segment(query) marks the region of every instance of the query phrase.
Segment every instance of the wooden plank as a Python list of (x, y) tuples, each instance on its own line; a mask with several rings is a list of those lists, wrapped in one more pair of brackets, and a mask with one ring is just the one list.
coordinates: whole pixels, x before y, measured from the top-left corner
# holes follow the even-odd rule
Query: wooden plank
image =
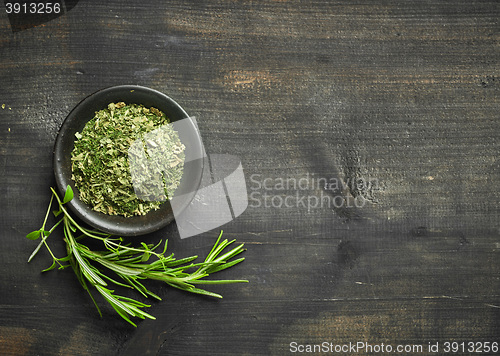
[[(115, 0), (100, 4), (80, 2), (67, 14), (33, 29), (11, 33), (7, 16), (0, 17), (0, 108), (0, 156), (1, 236), (0, 355), (108, 354), (127, 355), (145, 354), (278, 355), (290, 353), (290, 343), (309, 344), (358, 342), (425, 345), (450, 341), (499, 342), (500, 327), (499, 202), (499, 56), (498, 5), (495, 1), (439, 3), (404, 2), (315, 1), (187, 2), (180, 0), (142, 4)], [(51, 261), (45, 252), (28, 264), (26, 260), (36, 244), (22, 237), (41, 223), (54, 183), (51, 160), (53, 143), (60, 125), (73, 106), (93, 91), (116, 84), (140, 84), (165, 92), (197, 118), (207, 152), (236, 154), (241, 160), (245, 171), (250, 206), (245, 213), (224, 227), (225, 236), (246, 243), (245, 263), (223, 273), (226, 278), (248, 278), (249, 284), (212, 287), (225, 298), (216, 301), (152, 284), (164, 300), (149, 308), (157, 320), (140, 322), (137, 329), (125, 324), (106, 307), (101, 321), (91, 302), (69, 270), (39, 274)], [(169, 247), (179, 256), (206, 253), (218, 234), (217, 230), (180, 241), (174, 224), (145, 238), (148, 243), (169, 237)], [(51, 242), (57, 254), (65, 252), (61, 233)], [(334, 185), (358, 180), (375, 183), (368, 187)], [(356, 199), (365, 203), (360, 207), (346, 207)]]

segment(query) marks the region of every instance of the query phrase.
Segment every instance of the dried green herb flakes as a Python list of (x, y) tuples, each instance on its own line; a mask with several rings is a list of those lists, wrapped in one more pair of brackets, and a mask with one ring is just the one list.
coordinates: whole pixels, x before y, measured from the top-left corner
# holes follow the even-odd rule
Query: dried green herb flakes
[[(110, 103), (107, 108), (96, 112), (95, 117), (87, 123), (81, 133), (76, 133), (75, 147), (72, 153), (72, 177), (79, 192), (79, 198), (95, 210), (106, 214), (128, 216), (143, 215), (153, 209), (157, 209), (166, 197), (171, 197), (181, 180), (184, 164), (184, 146), (164, 113), (153, 107), (147, 108), (140, 104)], [(130, 158), (135, 167), (134, 181), (136, 190), (134, 190), (129, 164)], [(137, 170), (142, 165), (144, 169)], [(141, 199), (136, 195), (137, 191)]]

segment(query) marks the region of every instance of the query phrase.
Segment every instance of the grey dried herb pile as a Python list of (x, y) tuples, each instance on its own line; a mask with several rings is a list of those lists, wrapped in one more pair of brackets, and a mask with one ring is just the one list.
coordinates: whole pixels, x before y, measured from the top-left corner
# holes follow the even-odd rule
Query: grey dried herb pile
[[(72, 177), (80, 194), (79, 198), (95, 210), (106, 214), (127, 216), (143, 215), (154, 209), (158, 209), (164, 199), (158, 196), (158, 189), (165, 193), (164, 196), (171, 198), (179, 184), (183, 173), (185, 147), (164, 113), (153, 107), (147, 108), (140, 104), (110, 103), (107, 108), (96, 112), (95, 117), (87, 123), (83, 130), (75, 135), (77, 139), (72, 154)], [(148, 185), (141, 181), (139, 195), (134, 188), (128, 159), (140, 159), (142, 154), (147, 156), (148, 163), (140, 173)], [(168, 166), (168, 171), (162, 168)], [(155, 136), (150, 135), (154, 130)]]

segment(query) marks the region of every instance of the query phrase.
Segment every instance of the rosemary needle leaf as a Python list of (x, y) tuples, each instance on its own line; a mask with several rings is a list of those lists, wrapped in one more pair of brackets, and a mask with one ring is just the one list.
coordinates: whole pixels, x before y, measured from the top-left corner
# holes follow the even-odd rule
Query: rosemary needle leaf
[(192, 283), (197, 284), (224, 284), (243, 283), (248, 283), (248, 281), (246, 280), (195, 280), (197, 281), (192, 281)]
[(102, 286), (106, 286), (108, 284), (98, 276), (86, 262), (81, 256), (77, 249), (73, 247), (73, 253), (77, 261), (81, 267), (82, 274), (93, 284)]
[(238, 254), (243, 251), (243, 244), (242, 244), (222, 256), (219, 257), (215, 260), (218, 261), (224, 261), (224, 262), (230, 259)]
[(112, 294), (114, 291), (98, 285), (96, 288), (101, 294), (113, 307), (118, 308), (123, 311), (131, 315), (135, 314), (128, 308), (126, 304), (124, 304), (117, 299)]
[[(126, 301), (130, 305), (138, 307), (150, 307), (151, 305), (146, 304), (130, 298), (123, 296), (118, 296), (117, 294), (116, 298), (122, 301)], [(155, 319), (154, 317), (153, 319)]]
[(141, 270), (122, 266), (119, 264), (105, 260), (107, 259), (98, 258), (95, 260), (104, 266), (120, 274), (131, 276), (136, 276), (140, 274), (141, 274)]
[(172, 260), (174, 261), (165, 263), (165, 266), (170, 267), (178, 266), (179, 265), (189, 263), (198, 258), (198, 256), (193, 256), (189, 257), (177, 260)]
[(42, 246), (43, 244), (43, 240), (35, 249), (29, 257), (27, 262), (29, 263), (34, 257), (38, 252)]
[(207, 291), (206, 290), (193, 287), (194, 288), (192, 288), (188, 290), (189, 292), (199, 294), (213, 297), (221, 299), (223, 298), (222, 295), (215, 293)]
[(99, 271), (97, 271), (98, 273), (102, 278), (107, 280), (116, 285), (128, 288), (134, 288), (130, 285), (128, 285), (124, 283), (122, 283), (114, 279)]
[[(228, 262), (218, 266), (211, 269), (210, 268), (210, 273), (213, 273), (218, 272), (231, 267), (245, 260), (243, 259), (245, 258), (241, 258)], [(248, 282), (247, 280), (246, 282)]]

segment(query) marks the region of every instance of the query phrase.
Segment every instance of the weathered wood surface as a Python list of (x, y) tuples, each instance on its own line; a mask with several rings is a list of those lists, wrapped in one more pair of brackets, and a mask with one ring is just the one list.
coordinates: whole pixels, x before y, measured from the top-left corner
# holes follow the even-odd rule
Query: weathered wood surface
[[(499, 7), (497, 1), (409, 2), (317, 1), (228, 1), (218, 2), (156, 1), (152, 2), (108, 1), (103, 4), (82, 0), (64, 16), (30, 29), (13, 33), (6, 15), (0, 15), (0, 105), (0, 183), (2, 210), (0, 221), (0, 355), (266, 355), (290, 354), (290, 342), (302, 344), (365, 342), (372, 344), (423, 344), (451, 341), (500, 341), (500, 235), (499, 148), (500, 124)], [(70, 271), (38, 272), (51, 262), (43, 253), (29, 264), (25, 263), (35, 244), (22, 237), (41, 223), (54, 181), (51, 163), (53, 141), (62, 122), (73, 106), (96, 90), (116, 84), (140, 84), (159, 90), (176, 99), (198, 122), (208, 153), (230, 153), (241, 158), (247, 180), (250, 205), (244, 214), (223, 227), (226, 236), (247, 243), (246, 262), (224, 274), (227, 278), (248, 278), (250, 284), (213, 287), (226, 298), (217, 301), (154, 285), (164, 300), (149, 308), (158, 320), (140, 322), (136, 330), (106, 310), (102, 320)], [(166, 237), (177, 256), (206, 253), (218, 230), (180, 241), (175, 224), (144, 238), (150, 242)], [(361, 208), (303, 206), (299, 197), (319, 197), (364, 198)], [(371, 180), (379, 183), (368, 188), (324, 189), (313, 183), (321, 178), (334, 181)], [(302, 180), (302, 187), (281, 189), (280, 181)], [(64, 243), (53, 240), (55, 250), (62, 253)], [(276, 207), (289, 195), (288, 206)]]

